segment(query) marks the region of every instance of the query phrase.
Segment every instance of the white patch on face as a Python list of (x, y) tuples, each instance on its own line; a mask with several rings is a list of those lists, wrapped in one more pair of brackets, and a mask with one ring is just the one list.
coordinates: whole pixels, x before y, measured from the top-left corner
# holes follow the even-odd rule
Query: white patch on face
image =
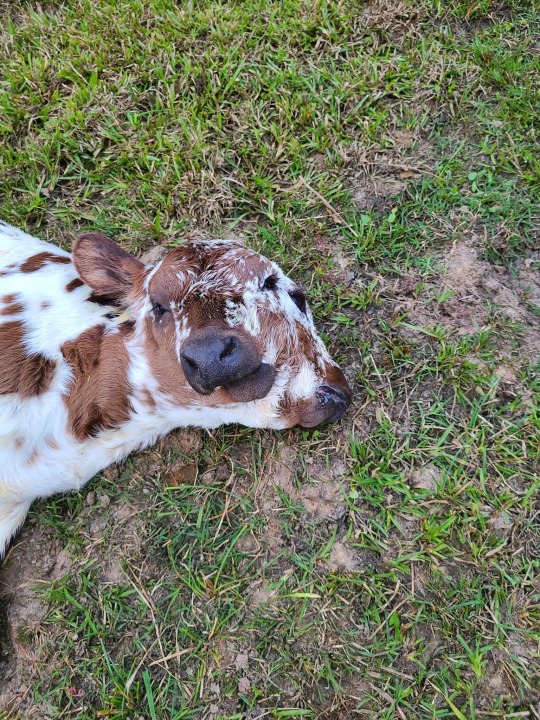
[(175, 346), (176, 356), (179, 363), (181, 362), (181, 348), (191, 333), (191, 329), (188, 327), (187, 316), (185, 315), (181, 316), (181, 317), (175, 314), (174, 318), (175, 326)]
[(304, 361), (288, 386), (288, 390), (293, 400), (299, 400), (311, 397), (320, 385), (320, 381), (311, 363)]
[(270, 338), (265, 348), (262, 359), (262, 362), (272, 365), (276, 364), (279, 352), (275, 342), (273, 338)]
[(260, 331), (260, 324), (256, 302), (252, 291), (249, 290), (244, 293), (242, 302), (236, 303), (227, 299), (226, 304), (225, 317), (227, 324), (231, 327), (242, 327), (246, 332), (255, 337), (259, 335)]

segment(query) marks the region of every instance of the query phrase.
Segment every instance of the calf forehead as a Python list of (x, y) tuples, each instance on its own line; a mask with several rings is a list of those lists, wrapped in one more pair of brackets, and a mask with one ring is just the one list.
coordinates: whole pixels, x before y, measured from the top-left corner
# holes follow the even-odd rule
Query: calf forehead
[(211, 294), (216, 298), (237, 297), (247, 291), (258, 289), (266, 276), (273, 273), (282, 274), (278, 267), (263, 256), (234, 242), (220, 241), (203, 242), (187, 244), (170, 252), (163, 261), (157, 272), (153, 274), (149, 284), (149, 292), (151, 296), (167, 298), (180, 301), (188, 294), (192, 296), (207, 297)]
[(223, 243), (219, 245), (210, 244), (209, 248), (200, 246), (196, 249), (203, 261), (199, 266), (199, 276), (202, 281), (208, 281), (211, 285), (214, 280), (228, 281), (234, 285), (241, 285), (247, 283), (259, 281), (276, 268), (267, 258), (252, 250), (235, 243)]

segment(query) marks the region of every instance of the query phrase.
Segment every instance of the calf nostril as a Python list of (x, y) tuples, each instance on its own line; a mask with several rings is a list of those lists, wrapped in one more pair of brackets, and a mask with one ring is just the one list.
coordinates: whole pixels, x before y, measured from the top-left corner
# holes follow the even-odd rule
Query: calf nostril
[(328, 385), (323, 385), (319, 387), (319, 388), (317, 393), (320, 399), (329, 400), (340, 402), (348, 405), (350, 402), (350, 394), (340, 388), (335, 387)]
[(187, 365), (192, 369), (196, 370), (198, 367), (197, 363), (191, 358), (185, 354), (182, 354), (182, 358)]
[(235, 339), (231, 337), (226, 340), (224, 348), (219, 356), (220, 360), (224, 360), (230, 356), (236, 351), (237, 347), (237, 343)]

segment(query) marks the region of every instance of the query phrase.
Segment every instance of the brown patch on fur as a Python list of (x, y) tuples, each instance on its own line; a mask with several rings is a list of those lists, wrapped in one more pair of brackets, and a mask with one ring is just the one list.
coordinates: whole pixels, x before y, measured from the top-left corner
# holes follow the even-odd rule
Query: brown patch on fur
[(40, 454), (36, 448), (35, 447), (27, 459), (26, 462), (27, 465), (31, 465), (35, 463), (39, 458)]
[(11, 294), (3, 297), (0, 301), (4, 306), (0, 311), (0, 316), (6, 316), (19, 314), (24, 311), (24, 306), (17, 302), (17, 294)]
[(330, 385), (340, 389), (346, 393), (350, 392), (350, 387), (343, 373), (339, 367), (325, 363), (325, 376), (322, 384)]
[(79, 278), (75, 278), (66, 285), (66, 290), (67, 292), (71, 292), (80, 287), (84, 285), (83, 281)]
[(148, 359), (151, 370), (159, 384), (160, 389), (173, 397), (180, 405), (188, 404), (190, 400), (197, 398), (203, 400), (188, 384), (181, 367), (176, 358), (174, 324), (166, 319), (162, 325), (155, 323), (152, 317), (146, 317), (145, 322), (145, 355)]
[(23, 447), (25, 443), (24, 439), (20, 437), (16, 437), (14, 442), (15, 446), (16, 449), (19, 450)]
[(49, 436), (45, 437), (45, 442), (48, 447), (54, 450), (58, 450), (60, 446), (59, 445), (53, 437)]
[(62, 353), (67, 363), (71, 366), (74, 376), (67, 395), (64, 399), (68, 412), (70, 430), (77, 439), (81, 441), (89, 437), (98, 435), (101, 430), (116, 428), (129, 420), (131, 408), (129, 399), (130, 389), (128, 379), (129, 357), (125, 344), (127, 338), (133, 331), (133, 323), (125, 323), (114, 333), (105, 333), (105, 325), (97, 325), (87, 330), (74, 340), (66, 343), (62, 346)]
[(19, 266), (15, 263), (11, 263), (5, 267), (5, 269), (0, 272), (0, 277), (6, 276), (12, 274), (18, 267)]
[(14, 302), (7, 305), (0, 311), (0, 315), (3, 316), (16, 315), (24, 312), (24, 306), (19, 303)]
[(157, 405), (155, 399), (147, 388), (144, 388), (142, 392), (143, 398), (142, 397), (142, 402), (151, 408), (155, 408)]
[(25, 333), (23, 324), (19, 321), (12, 321), (0, 325), (0, 356), (2, 360), (0, 367), (0, 394), (18, 393), (24, 399), (41, 394), (48, 389), (53, 379), (56, 366), (56, 362), (38, 354), (27, 354), (24, 342)]
[(111, 296), (107, 296), (97, 295), (96, 293), (92, 293), (87, 299), (87, 301), (97, 304), (104, 307), (111, 306), (117, 306), (118, 304), (117, 299)]
[(42, 310), (46, 310), (47, 309), (51, 306), (51, 303), (47, 301), (42, 301), (40, 306)]
[(307, 361), (316, 367), (319, 365), (320, 357), (317, 348), (314, 343), (311, 335), (301, 323), (296, 323), (296, 335), (298, 339), (298, 344), (301, 351)]
[(31, 273), (39, 270), (47, 264), (51, 263), (62, 264), (70, 264), (72, 260), (68, 257), (54, 254), (50, 252), (44, 251), (28, 258), (20, 267), (20, 271), (24, 273)]

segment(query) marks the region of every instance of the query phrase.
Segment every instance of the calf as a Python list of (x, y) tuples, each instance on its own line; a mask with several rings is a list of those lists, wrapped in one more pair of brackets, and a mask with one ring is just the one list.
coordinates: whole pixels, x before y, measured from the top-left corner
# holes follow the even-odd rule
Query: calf
[(350, 403), (349, 385), (317, 336), (304, 294), (274, 263), (237, 243), (218, 240), (188, 243), (172, 250), (157, 265), (145, 265), (99, 232), (84, 234), (76, 240), (71, 254), (0, 222), (0, 558), (35, 498), (82, 487), (95, 473), (179, 426), (214, 428), (225, 423), (240, 423), (251, 427), (283, 429), (298, 424), (307, 428), (340, 418)]

